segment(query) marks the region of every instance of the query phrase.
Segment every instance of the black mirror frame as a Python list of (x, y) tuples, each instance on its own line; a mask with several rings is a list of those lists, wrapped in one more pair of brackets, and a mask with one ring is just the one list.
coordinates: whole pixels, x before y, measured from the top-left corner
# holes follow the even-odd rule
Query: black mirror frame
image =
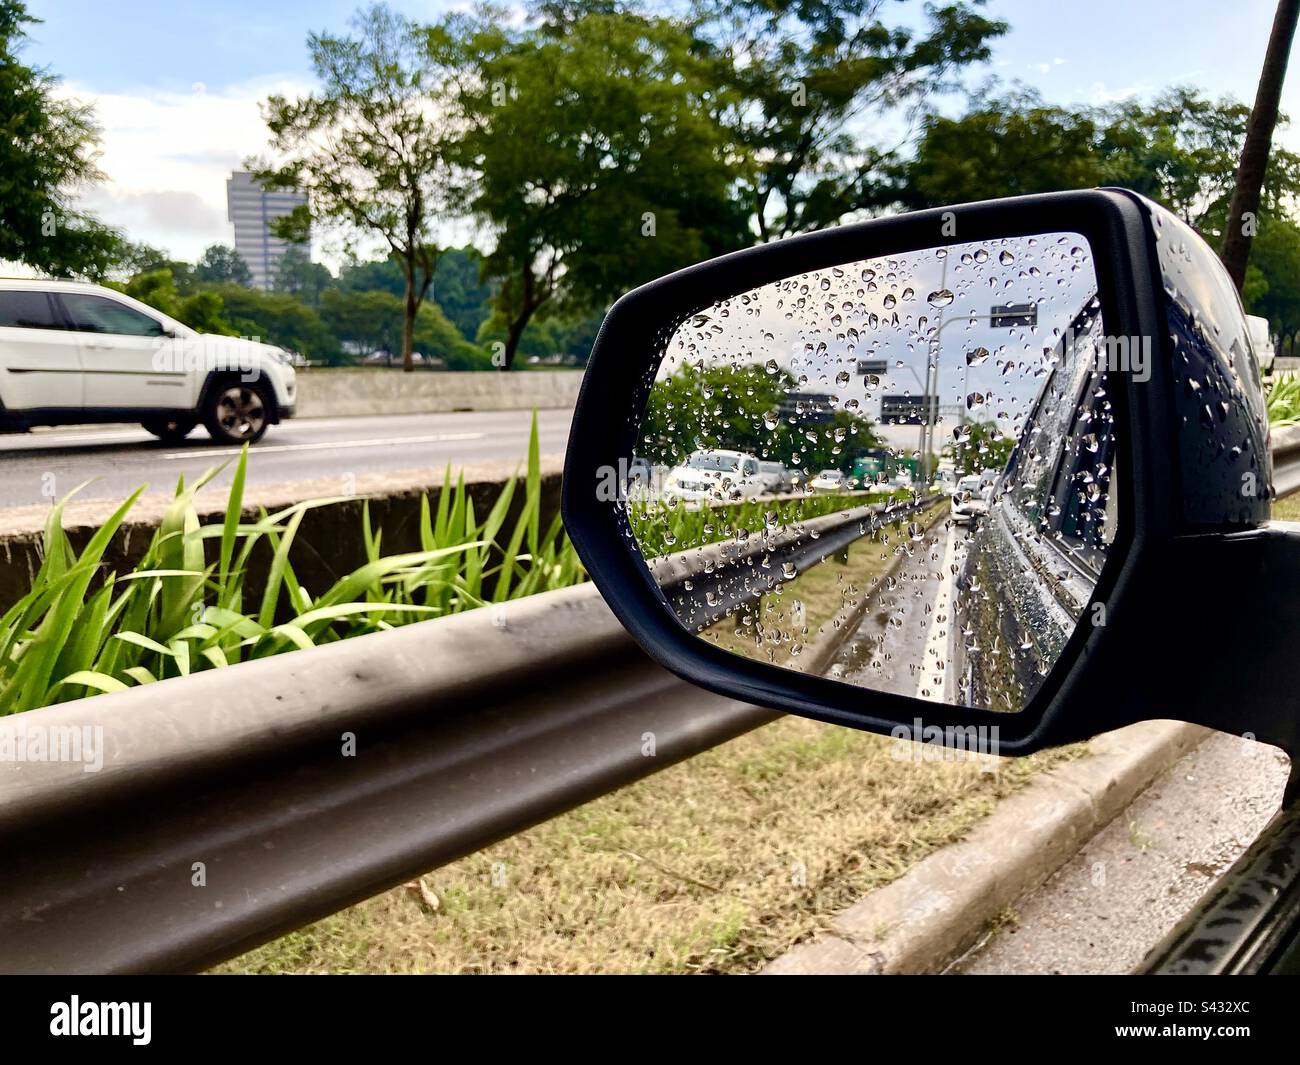
[[(1142, 669), (1152, 653), (1177, 653), (1187, 632), (1187, 588), (1178, 588), (1178, 566), (1226, 565), (1231, 569), (1274, 568), (1278, 545), (1294, 561), (1298, 542), (1265, 527), (1225, 536), (1183, 526), (1169, 339), (1151, 222), (1144, 200), (1124, 190), (1090, 190), (1023, 197), (918, 212), (841, 227), (730, 254), (651, 282), (617, 301), (602, 325), (586, 371), (570, 436), (563, 481), (563, 516), (578, 553), (616, 616), (653, 659), (677, 675), (710, 691), (822, 721), (883, 733), (919, 719), (944, 731), (997, 726), (998, 754), (1021, 755), (1149, 718), (1176, 718), (1221, 727), (1240, 728), (1240, 713), (1213, 700), (1225, 685), (1177, 683), (1168, 691), (1148, 676), (1134, 676), (1131, 689), (1112, 692), (1115, 678)], [(965, 709), (879, 692), (742, 658), (692, 636), (680, 624), (635, 549), (623, 507), (600, 497), (596, 488), (630, 461), (638, 436), (640, 418), (667, 340), (683, 320), (714, 302), (783, 278), (850, 262), (949, 244), (1055, 232), (1079, 233), (1091, 246), (1107, 335), (1151, 338), (1153, 372), (1143, 383), (1126, 374), (1111, 374), (1117, 424), (1125, 427), (1119, 458), (1121, 500), (1117, 534), (1089, 606), (1064, 652), (1027, 708), (1017, 714)], [(1286, 714), (1254, 721), (1260, 738), (1290, 746), (1297, 725)], [(1105, 624), (1089, 625), (1092, 603), (1105, 603)], [(1221, 625), (1231, 653), (1242, 642), (1237, 633)], [(1222, 545), (1234, 539), (1239, 547), (1226, 559)]]

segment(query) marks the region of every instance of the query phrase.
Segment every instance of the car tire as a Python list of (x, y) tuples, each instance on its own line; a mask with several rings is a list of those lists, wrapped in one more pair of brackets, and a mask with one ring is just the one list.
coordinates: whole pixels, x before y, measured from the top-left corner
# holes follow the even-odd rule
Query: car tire
[(141, 423), (144, 429), (165, 443), (178, 443), (185, 439), (197, 424), (197, 419), (190, 417), (183, 417), (172, 419), (150, 419)]
[(270, 424), (274, 400), (266, 386), (260, 382), (245, 382), (230, 379), (213, 384), (205, 398), (202, 420), (209, 434), (215, 442), (229, 444), (255, 443), (263, 437)]

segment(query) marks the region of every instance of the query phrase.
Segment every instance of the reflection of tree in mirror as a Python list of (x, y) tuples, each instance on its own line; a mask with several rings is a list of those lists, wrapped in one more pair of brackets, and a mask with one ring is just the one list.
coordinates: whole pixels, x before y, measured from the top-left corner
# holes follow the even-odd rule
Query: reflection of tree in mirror
[(701, 369), (687, 363), (654, 385), (644, 411), (638, 454), (648, 460), (671, 466), (680, 463), (692, 452), (705, 449), (732, 449), (811, 472), (833, 468), (849, 472), (858, 453), (881, 446), (868, 419), (844, 410), (829, 410), (797, 399), (795, 379), (786, 371), (754, 363), (745, 365), (722, 364)]
[(976, 473), (989, 469), (1001, 471), (1005, 468), (1016, 443), (1012, 438), (999, 432), (994, 422), (976, 421), (961, 425), (955, 431), (951, 451), (954, 468), (959, 476)]

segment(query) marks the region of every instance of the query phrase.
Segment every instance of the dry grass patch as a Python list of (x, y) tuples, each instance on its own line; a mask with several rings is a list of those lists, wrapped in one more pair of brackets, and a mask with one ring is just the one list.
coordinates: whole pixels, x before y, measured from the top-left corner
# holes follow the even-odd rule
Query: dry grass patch
[(1071, 750), (1000, 762), (996, 773), (982, 772), (978, 763), (900, 761), (901, 747), (884, 738), (795, 718), (784, 719), (430, 874), (421, 883), (387, 892), (222, 966), (223, 972), (656, 973), (748, 973), (825, 926), (832, 915), (897, 876), (934, 849), (964, 836), (1003, 797), (1022, 786), (1038, 769), (1074, 754)]

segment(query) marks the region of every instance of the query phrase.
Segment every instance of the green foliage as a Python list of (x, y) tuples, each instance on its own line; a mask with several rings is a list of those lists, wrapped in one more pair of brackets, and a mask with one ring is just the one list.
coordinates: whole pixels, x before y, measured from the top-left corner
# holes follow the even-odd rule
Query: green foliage
[(211, 284), (229, 282), (246, 286), (252, 284), (252, 274), (247, 264), (233, 247), (221, 244), (213, 244), (205, 249), (194, 271), (196, 280)]
[(639, 550), (647, 557), (655, 557), (733, 538), (739, 533), (759, 533), (774, 526), (784, 527), (833, 513), (894, 498), (911, 497), (905, 490), (893, 490), (860, 494), (834, 493), (807, 495), (789, 500), (753, 501), (717, 506), (706, 506), (672, 503), (636, 501), (628, 504), (628, 518)]
[(326, 326), (317, 312), (293, 296), (281, 293), (267, 293), (227, 283), (214, 290), (224, 302), (224, 316), (235, 334), (251, 338), (257, 338), (326, 365), (340, 364), (345, 361), (337, 337)]
[(1279, 428), (1300, 424), (1300, 378), (1292, 373), (1275, 377), (1272, 382), (1266, 386), (1266, 396), (1267, 412), (1270, 425)]
[(977, 421), (966, 424), (962, 433), (952, 447), (953, 463), (959, 476), (980, 472), (986, 469), (1004, 469), (1015, 446), (1015, 440), (1000, 433), (994, 423)]
[(183, 295), (178, 289), (171, 268), (161, 267), (137, 275), (124, 285), (119, 286), (124, 293), (201, 332), (222, 335), (235, 335), (236, 331), (224, 318), (224, 302), (218, 293), (210, 290), (195, 290)]
[(707, 99), (719, 123), (727, 130), (738, 158), (739, 198), (757, 236), (763, 241), (832, 225), (850, 212), (879, 210), (893, 198), (884, 181), (889, 150), (863, 140), (858, 130), (871, 126), (863, 117), (918, 103), (931, 93), (950, 87), (953, 76), (964, 67), (990, 58), (990, 41), (1006, 32), (1006, 23), (986, 18), (977, 10), (983, 2), (925, 5), (923, 24), (889, 24), (881, 15), (886, 5), (855, 0), (800, 0), (789, 5), (762, 0), (698, 0), (696, 32), (712, 71), (708, 79), (718, 87)]
[(1286, 217), (1265, 216), (1251, 247), (1251, 264), (1248, 270), (1243, 300), (1248, 312), (1269, 319), (1271, 331), (1286, 341), (1290, 339), (1293, 353), (1295, 337), (1300, 333), (1300, 226)]
[(37, 22), (21, 0), (0, 0), (0, 260), (16, 261), (57, 276), (105, 277), (122, 255), (126, 246), (120, 234), (72, 207), (75, 187), (102, 177), (93, 162), (99, 132), (89, 108), (59, 94), (58, 80), (47, 72), (20, 62), (28, 26)]
[(319, 90), (296, 100), (271, 95), (263, 110), (279, 165), (261, 164), (256, 177), (268, 187), (303, 189), (309, 204), (276, 224), (282, 237), (301, 240), (310, 221), (326, 222), (342, 228), (352, 240), (381, 241), (401, 266), (404, 283), (403, 367), (411, 369), (416, 316), (432, 282), (438, 254), (432, 227), (453, 193), (446, 132), (436, 100), (444, 75), (431, 63), (414, 24), (380, 4), (372, 4), (354, 17), (354, 36), (310, 35), (309, 48)]
[[(195, 508), (195, 492), (220, 471), (213, 468), (188, 488), (182, 482), (142, 558), (128, 574), (104, 572), (103, 555), (143, 490), (134, 493), (77, 554), (62, 529), (63, 500), (53, 507), (44, 532), (44, 559), (28, 593), (0, 618), (0, 715), (213, 669), (450, 614), (578, 583), (585, 575), (557, 515), (545, 531), (540, 528), (541, 482), (537, 424), (534, 416), (521, 509), (512, 529), (506, 523), (519, 483), (512, 479), (480, 520), (462, 478), (453, 483), (449, 468), (435, 506), (422, 500), (419, 551), (387, 556), (382, 553), (382, 530), (372, 528), (366, 507), (361, 530), (368, 561), (315, 596), (296, 576), (291, 561), (292, 546), (306, 514), (338, 500), (317, 499), (245, 521), (243, 499), (248, 455), (246, 447), (238, 460), (223, 520), (202, 525)], [(270, 550), (272, 559), (264, 589), (255, 603), (246, 596), (245, 577), (253, 550)]]
[(679, 21), (637, 15), (577, 12), (560, 33), (512, 28), (502, 20), (451, 17), (428, 32), (428, 48), (436, 63), (465, 71), (456, 84), (454, 115), (463, 132), (455, 144), (456, 160), (476, 177), (467, 206), (496, 233), (496, 245), (486, 259), (486, 275), (498, 283), (493, 302), (505, 325), (505, 361), (511, 364), (529, 320), (551, 301), (564, 301), (574, 312), (600, 310), (629, 287), (746, 242), (730, 196), (733, 173), (726, 161), (724, 132), (712, 121), (704, 99), (714, 88), (694, 56), (694, 41)]
[(676, 466), (693, 451), (705, 449), (736, 449), (794, 468), (812, 471), (835, 468), (850, 472), (855, 452), (880, 446), (868, 419), (839, 409), (828, 415), (780, 414), (780, 409), (796, 382), (786, 371), (769, 372), (760, 364), (717, 366), (700, 370), (688, 364), (654, 384), (643, 416), (638, 454), (653, 462)]
[(277, 264), (273, 284), (275, 291), (295, 296), (309, 307), (319, 308), (323, 293), (334, 284), (334, 278), (325, 266), (311, 261), (309, 248), (299, 245), (290, 245)]

